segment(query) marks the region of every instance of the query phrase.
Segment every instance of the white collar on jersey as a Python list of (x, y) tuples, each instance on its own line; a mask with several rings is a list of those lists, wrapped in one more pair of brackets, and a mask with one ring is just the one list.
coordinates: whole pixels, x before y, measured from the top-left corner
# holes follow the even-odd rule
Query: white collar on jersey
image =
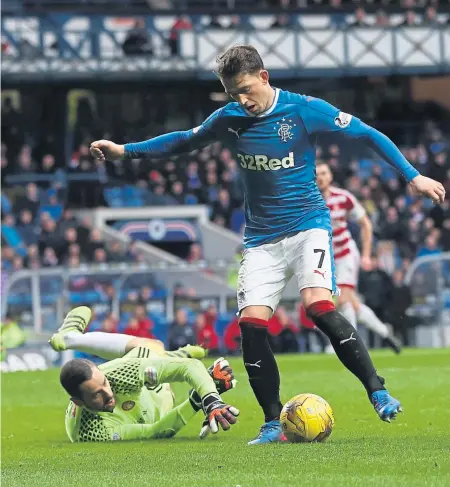
[(249, 116), (255, 117), (259, 118), (264, 117), (272, 113), (275, 108), (276, 107), (279, 95), (279, 88), (275, 88), (275, 96), (272, 104), (268, 109), (263, 112), (259, 114), (255, 115), (244, 108), (245, 113)]

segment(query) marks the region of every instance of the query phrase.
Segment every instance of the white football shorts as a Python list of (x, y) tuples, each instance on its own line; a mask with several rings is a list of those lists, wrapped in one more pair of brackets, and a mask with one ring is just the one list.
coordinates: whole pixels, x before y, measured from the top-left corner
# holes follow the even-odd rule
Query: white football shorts
[(250, 305), (265, 305), (275, 311), (280, 300), (284, 289), (292, 276), (296, 275), (299, 291), (307, 288), (316, 287), (330, 289), (334, 294), (338, 293), (334, 271), (334, 262), (331, 244), (331, 236), (326, 229), (309, 229), (283, 238), (277, 241), (244, 250), (238, 277), (237, 303), (239, 311)]

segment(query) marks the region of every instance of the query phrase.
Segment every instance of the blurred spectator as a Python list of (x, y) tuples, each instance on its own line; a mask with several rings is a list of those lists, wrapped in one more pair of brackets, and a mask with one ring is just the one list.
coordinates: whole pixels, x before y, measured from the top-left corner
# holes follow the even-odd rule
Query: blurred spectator
[(185, 200), (184, 188), (182, 183), (180, 181), (176, 181), (172, 184), (171, 191), (171, 195), (178, 204), (184, 204)]
[(205, 348), (208, 349), (211, 354), (215, 354), (218, 353), (219, 347), (219, 338), (215, 330), (213, 325), (208, 322), (204, 314), (199, 313), (196, 318), (195, 329), (196, 327), (196, 342)]
[(205, 318), (205, 322), (207, 326), (214, 327), (215, 324), (218, 318), (219, 313), (215, 304), (210, 304), (206, 310), (203, 314), (204, 318)]
[(398, 25), (401, 26), (409, 27), (417, 25), (416, 15), (414, 11), (412, 10), (407, 10), (406, 13), (405, 20)]
[(25, 332), (20, 328), (18, 321), (11, 316), (8, 312), (1, 321), (0, 326), (1, 333), (0, 338), (1, 354), (1, 358), (2, 362), (5, 359), (7, 350), (17, 348), (25, 342), (26, 338)]
[(188, 323), (188, 319), (186, 311), (183, 309), (177, 309), (175, 317), (175, 321), (170, 325), (168, 341), (170, 350), (176, 350), (180, 348), (189, 344), (194, 344), (196, 339), (194, 330)]
[(17, 229), (22, 239), (26, 245), (36, 244), (39, 239), (39, 232), (37, 228), (33, 223), (33, 216), (31, 211), (25, 209), (20, 212), (20, 222), (18, 226), (17, 224)]
[(15, 172), (18, 174), (35, 173), (37, 170), (37, 164), (33, 160), (31, 154), (31, 149), (27, 146), (23, 146), (23, 147), (18, 156), (17, 161), (17, 166)]
[(57, 266), (59, 265), (59, 261), (57, 256), (53, 248), (49, 247), (46, 247), (43, 251), (42, 261), (42, 265), (45, 267), (52, 267)]
[(37, 244), (32, 244), (27, 247), (26, 265), (27, 267), (31, 267), (30, 263), (33, 262), (36, 266), (36, 262), (39, 262), (39, 249)]
[(37, 185), (33, 183), (28, 183), (26, 187), (25, 195), (17, 198), (16, 204), (14, 208), (15, 213), (19, 213), (23, 209), (31, 211), (34, 220), (36, 218), (40, 205), (40, 201), (38, 189)]
[(179, 49), (179, 43), (180, 33), (184, 30), (191, 30), (192, 26), (191, 22), (188, 16), (182, 16), (176, 20), (172, 27), (170, 31), (169, 40), (168, 42), (171, 55), (173, 56), (177, 56), (180, 54)]
[(133, 27), (127, 34), (125, 40), (123, 44), (123, 50), (125, 54), (132, 55), (153, 55), (153, 49), (150, 34), (146, 27), (144, 19), (137, 19)]
[(43, 252), (44, 248), (49, 247), (53, 248), (58, 254), (61, 247), (62, 240), (60, 236), (57, 231), (57, 226), (55, 221), (49, 218), (43, 221), (39, 241), (40, 254), (44, 253)]
[(67, 265), (69, 268), (76, 269), (80, 267), (80, 260), (78, 256), (70, 256), (67, 262)]
[(425, 14), (423, 18), (423, 24), (431, 26), (439, 24), (438, 23), (437, 12), (435, 7), (431, 5), (429, 5), (425, 10)]
[(437, 254), (441, 253), (441, 250), (438, 245), (438, 240), (437, 236), (433, 235), (428, 235), (425, 240), (425, 245), (419, 249), (416, 256), (417, 258), (429, 255)]
[(82, 240), (82, 236), (80, 233), (79, 229), (76, 227), (78, 226), (78, 222), (74, 216), (72, 210), (69, 208), (65, 208), (62, 214), (61, 218), (58, 223), (59, 233), (64, 234), (68, 228), (77, 228), (77, 234), (78, 232), (80, 240)]
[(207, 187), (204, 190), (203, 197), (203, 201), (213, 203), (218, 199), (218, 195), (220, 188), (218, 182), (217, 175), (215, 171), (209, 170), (206, 177), (206, 183)]
[(113, 241), (109, 246), (109, 247), (107, 251), (108, 257), (108, 261), (111, 262), (120, 263), (125, 261), (125, 254), (122, 249), (122, 244), (118, 241)]
[(196, 162), (190, 162), (187, 167), (186, 173), (187, 181), (187, 182), (186, 186), (188, 190), (195, 190), (195, 191), (200, 189), (202, 184), (201, 181), (200, 177), (198, 173), (198, 163)]
[(381, 226), (380, 233), (384, 239), (389, 240), (401, 241), (405, 236), (405, 231), (402, 225), (399, 220), (398, 215), (397, 209), (391, 206), (387, 210), (385, 221)]
[(272, 338), (272, 342), (274, 345), (273, 350), (279, 353), (293, 353), (298, 352), (299, 348), (298, 342), (299, 334), (299, 329), (295, 326), (294, 322), (287, 312), (284, 306), (279, 305), (274, 315), (281, 326), (278, 334)]
[(412, 303), (412, 298), (410, 288), (404, 284), (404, 272), (399, 269), (394, 272), (392, 277), (393, 285), (389, 299), (387, 302), (386, 317), (386, 321), (392, 325), (394, 329), (394, 333), (401, 336), (402, 341), (405, 346), (410, 345), (408, 332), (411, 326), (415, 324), (415, 320), (408, 315), (407, 312)]
[(22, 257), (17, 255), (13, 257), (12, 264), (12, 269), (10, 269), (14, 272), (19, 271), (24, 269), (24, 261)]
[(14, 249), (11, 247), (6, 245), (2, 245), (1, 250), (1, 255), (2, 269), (6, 271), (8, 271), (12, 269), (12, 265), (14, 256)]
[(285, 28), (289, 26), (290, 22), (290, 18), (288, 15), (284, 14), (279, 14), (281, 15), (277, 15), (274, 21), (270, 26), (270, 28)]
[(223, 28), (223, 25), (220, 23), (219, 18), (218, 16), (211, 16), (210, 23), (209, 21), (208, 28)]
[(366, 27), (369, 25), (366, 21), (366, 13), (363, 7), (358, 7), (355, 11), (355, 21), (348, 26), (351, 27)]
[(90, 233), (89, 240), (86, 242), (84, 251), (91, 261), (92, 259), (93, 261), (95, 252), (98, 249), (104, 249), (104, 244), (102, 240), (102, 235), (100, 230), (96, 228), (93, 228)]
[(54, 156), (50, 154), (46, 154), (42, 159), (41, 167), (39, 172), (43, 174), (50, 175), (54, 174), (56, 168), (55, 167), (55, 160)]
[(75, 243), (73, 243), (68, 246), (66, 257), (66, 261), (70, 259), (70, 258), (74, 256), (78, 258), (80, 262), (81, 263), (87, 261), (81, 253), (81, 250), (79, 244)]
[(392, 281), (388, 274), (380, 268), (377, 257), (372, 257), (372, 268), (369, 272), (361, 271), (359, 283), (359, 288), (360, 292), (364, 297), (365, 304), (370, 307), (379, 318), (383, 321), (385, 321), (385, 312), (386, 314), (385, 304), (390, 298), (390, 294), (392, 291)]
[(144, 305), (148, 303), (151, 299), (153, 297), (154, 291), (150, 286), (144, 286), (140, 291), (138, 298), (140, 303), (144, 304)]
[(183, 283), (179, 282), (178, 282), (174, 284), (174, 286), (173, 290), (174, 296), (185, 297), (192, 297), (196, 295), (196, 292), (194, 288), (186, 288), (186, 287)]
[(109, 314), (103, 321), (101, 329), (102, 332), (109, 333), (117, 333), (117, 322), (112, 314)]
[(198, 262), (202, 260), (202, 248), (200, 244), (196, 243), (192, 243), (189, 250), (189, 254), (186, 260), (190, 263), (194, 263)]
[(224, 345), (226, 349), (228, 354), (238, 354), (241, 342), (241, 337), (239, 323), (239, 318), (235, 317), (226, 327), (224, 333)]
[(134, 315), (129, 321), (124, 333), (130, 335), (143, 338), (154, 338), (152, 331), (154, 324), (152, 320), (147, 316), (146, 311), (144, 306), (140, 305), (136, 307)]
[(230, 197), (229, 193), (225, 188), (221, 188), (218, 193), (218, 199), (214, 202), (213, 206), (213, 210), (212, 217), (214, 219), (218, 216), (224, 217), (225, 224), (228, 228), (230, 224), (230, 220), (233, 209), (231, 205)]
[(386, 12), (382, 10), (378, 10), (376, 14), (376, 26), (379, 27), (388, 27), (390, 24), (390, 18), (386, 13)]
[(105, 264), (108, 262), (108, 258), (107, 254), (103, 248), (98, 248), (94, 251), (94, 255), (93, 264), (95, 264), (100, 265)]

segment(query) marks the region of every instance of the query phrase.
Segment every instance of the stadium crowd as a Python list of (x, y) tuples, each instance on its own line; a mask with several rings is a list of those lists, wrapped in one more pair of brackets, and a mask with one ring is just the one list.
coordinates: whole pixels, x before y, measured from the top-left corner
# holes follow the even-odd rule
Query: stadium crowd
[[(105, 246), (98, 229), (92, 228), (87, 220), (80, 222), (74, 218), (71, 209), (82, 206), (106, 206), (111, 202), (110, 189), (126, 184), (139, 188), (142, 205), (209, 204), (211, 220), (238, 233), (242, 232), (244, 220), (243, 209), (243, 189), (238, 167), (229, 150), (216, 143), (202, 150), (166, 161), (137, 160), (112, 163), (94, 162), (90, 156), (88, 144), (81, 142), (74, 152), (68, 165), (41, 147), (32, 147), (15, 135), (23, 132), (21, 116), (6, 99), (2, 110), (4, 127), (1, 150), (2, 186), (5, 190), (2, 195), (2, 261), (5, 270), (16, 270), (26, 267), (65, 265), (76, 266), (84, 262), (117, 262), (143, 259), (139, 252), (127, 253), (117, 241)], [(349, 190), (362, 202), (374, 225), (376, 240), (384, 243), (377, 248), (379, 263), (391, 276), (396, 269), (405, 268), (414, 257), (450, 249), (450, 211), (448, 201), (442, 206), (434, 206), (428, 201), (416, 199), (405, 191), (405, 183), (385, 163), (369, 161), (367, 154), (350, 160), (336, 143), (317, 148), (317, 159), (328, 161), (333, 171), (336, 184)], [(450, 188), (450, 143), (444, 135), (443, 129), (435, 123), (428, 121), (416, 146), (402, 146), (403, 153), (423, 174), (443, 182), (448, 192)], [(8, 176), (27, 175), (41, 180), (23, 185), (8, 185)], [(96, 176), (93, 183), (69, 184), (66, 179), (69, 174)], [(200, 258), (201, 252), (193, 252), (195, 261)], [(120, 201), (112, 201), (112, 206), (120, 206)], [(84, 133), (86, 140), (94, 138)]]
[[(74, 136), (75, 148), (68, 162), (59, 153), (51, 138), (45, 135), (37, 139), (27, 132), (24, 117), (9, 99), (5, 97), (3, 105), (1, 160), (2, 172), (2, 276), (26, 268), (35, 269), (62, 266), (75, 269), (88, 262), (99, 267), (107, 263), (142, 262), (144, 258), (134, 243), (126, 249), (117, 241), (105, 243), (99, 230), (92, 227), (88, 219), (78, 220), (73, 216), (73, 209), (85, 206), (125, 206), (130, 203), (113, 192), (127, 185), (138, 190), (141, 199), (131, 201), (133, 205), (207, 204), (210, 208), (211, 220), (238, 233), (243, 229), (243, 189), (238, 166), (231, 153), (218, 143), (194, 153), (164, 161), (138, 160), (109, 163), (94, 162), (90, 156), (87, 141), (94, 139), (95, 122), (80, 110)], [(450, 249), (450, 208), (447, 200), (442, 206), (433, 206), (430, 202), (415, 198), (405, 188), (405, 184), (392, 169), (383, 163), (373, 161), (370, 155), (361, 153), (352, 159), (335, 143), (321, 143), (317, 149), (318, 159), (327, 161), (333, 170), (336, 184), (348, 189), (362, 202), (374, 225), (375, 241), (372, 271), (361, 274), (360, 290), (369, 306), (384, 320), (390, 322), (406, 338), (406, 321), (397, 322), (411, 303), (411, 295), (403, 282), (405, 272), (415, 257), (437, 253)], [(237, 322), (233, 319), (222, 326), (222, 331), (218, 335), (212, 313), (191, 313), (187, 319), (183, 310), (179, 309), (166, 337), (171, 347), (175, 348), (195, 339), (213, 350), (237, 351), (239, 336)], [(445, 137), (446, 127), (427, 120), (413, 145), (401, 145), (405, 156), (424, 174), (443, 182), (450, 192), (450, 141)], [(142, 282), (120, 297), (121, 301), (133, 303), (134, 311), (119, 322), (113, 315), (102, 316), (92, 325), (108, 331), (120, 331), (141, 336), (153, 336), (151, 314), (143, 305), (149, 300), (163, 296), (165, 291), (155, 285)], [(275, 350), (286, 351), (311, 348), (310, 334), (316, 334), (300, 311), (288, 316), (282, 306), (273, 319), (271, 333)], [(113, 286), (75, 279), (69, 289), (74, 292), (92, 286), (103, 303), (113, 301), (116, 292)], [(191, 263), (201, 260), (201, 243), (193, 243), (188, 259)], [(74, 184), (70, 182), (70, 175), (91, 177), (89, 181)], [(183, 290), (181, 286), (176, 295), (193, 295), (192, 290)], [(18, 184), (14, 178), (25, 178), (30, 182)], [(126, 140), (128, 133), (117, 135), (117, 140)], [(325, 346), (318, 334), (319, 348)], [(354, 236), (358, 239), (357, 228), (353, 226)], [(299, 335), (300, 326), (305, 332)]]

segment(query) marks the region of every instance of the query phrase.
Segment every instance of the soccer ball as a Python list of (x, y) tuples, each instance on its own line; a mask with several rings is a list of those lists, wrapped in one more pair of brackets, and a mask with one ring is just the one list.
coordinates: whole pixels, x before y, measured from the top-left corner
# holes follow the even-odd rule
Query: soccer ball
[(281, 412), (280, 420), (283, 431), (288, 441), (292, 443), (301, 442), (320, 442), (325, 440), (330, 436), (335, 422), (332, 410), (326, 400), (319, 396), (311, 393), (305, 393), (296, 396), (286, 403)]

